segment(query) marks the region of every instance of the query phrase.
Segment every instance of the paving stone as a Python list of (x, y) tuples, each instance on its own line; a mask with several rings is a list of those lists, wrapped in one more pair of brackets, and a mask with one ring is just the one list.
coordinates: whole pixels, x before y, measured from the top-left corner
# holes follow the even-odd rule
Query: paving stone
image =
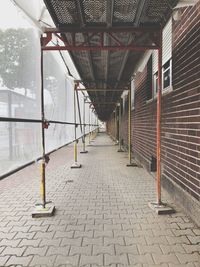
[(15, 266), (17, 265), (28, 266), (31, 260), (32, 260), (32, 256), (21, 257), (11, 256), (7, 262), (6, 261), (5, 266), (15, 265)]
[(14, 239), (33, 239), (34, 235), (35, 237), (36, 232), (27, 233), (23, 232), (18, 232), (14, 237)]
[(196, 235), (200, 236), (200, 228), (193, 228), (192, 230), (195, 234)]
[(54, 239), (59, 238), (65, 237), (68, 238), (72, 238), (74, 235), (74, 231), (70, 231), (64, 232), (66, 231), (60, 232), (62, 231), (56, 231), (54, 235), (50, 235), (54, 237)]
[(8, 233), (0, 232), (0, 238), (3, 239), (9, 239), (9, 240), (13, 239), (16, 234), (17, 233)]
[(29, 232), (47, 232), (47, 231), (49, 227), (49, 225), (34, 225), (30, 227)]
[(54, 266), (54, 264), (56, 256), (41, 256), (43, 257), (36, 255), (32, 257), (32, 262), (31, 260), (30, 266), (41, 265), (45, 265), (49, 267)]
[(200, 254), (196, 252), (195, 252), (191, 254), (184, 254), (176, 253), (176, 255), (181, 264), (183, 264), (193, 262), (199, 262), (200, 264)]
[(79, 255), (71, 256), (66, 256), (58, 255), (56, 258), (54, 265), (55, 266), (59, 266), (63, 264), (66, 265), (79, 266), (78, 264), (79, 260)]
[(15, 247), (16, 248), (10, 247), (6, 247), (1, 254), (2, 256), (9, 255), (15, 255), (19, 257), (22, 256), (22, 255), (26, 249), (26, 247), (17, 248)]
[(194, 236), (195, 235), (193, 231), (191, 230), (193, 229), (174, 229), (172, 230), (175, 236), (189, 236), (187, 235)]
[[(67, 231), (84, 231), (84, 228), (85, 230), (86, 231), (91, 230), (93, 229), (88, 229), (89, 227), (87, 229), (87, 226), (90, 226), (88, 225), (84, 226), (86, 225), (67, 225), (66, 230)], [(85, 228), (86, 227), (86, 230)]]
[(59, 239), (42, 239), (40, 243), (39, 242), (39, 247), (47, 246), (51, 246), (58, 247), (59, 246), (61, 242), (61, 238)]
[[(146, 171), (141, 168), (130, 169), (125, 167), (127, 159), (116, 153), (116, 147), (112, 147), (109, 139), (102, 135), (96, 141), (100, 146), (90, 147), (90, 153), (81, 158), (84, 167), (76, 172), (70, 169), (72, 145), (53, 153), (54, 160), (49, 163), (47, 175), (48, 185), (48, 198), (54, 199), (57, 209), (54, 217), (31, 219), (31, 212), (35, 199), (40, 199), (38, 192), (38, 175), (39, 171), (38, 166), (31, 166), (21, 171), (17, 178), (15, 173), (11, 178), (17, 179), (18, 187), (14, 186), (0, 195), (0, 266), (8, 266), (6, 262), (10, 259), (10, 267), (27, 267), (31, 266), (38, 267), (51, 267), (55, 266), (64, 267), (80, 266), (89, 267), (126, 267), (130, 266), (147, 267), (200, 267), (198, 262), (199, 240), (200, 233), (197, 227), (180, 210), (175, 214), (167, 216), (158, 216), (148, 208), (147, 203), (155, 194), (155, 185), (154, 180)], [(26, 253), (31, 255), (30, 263), (27, 263)], [(75, 183), (66, 183), (68, 179), (72, 179)], [(22, 256), (20, 260), (25, 262), (18, 263), (19, 255)], [(107, 146), (101, 147), (102, 142), (106, 142)], [(27, 180), (27, 173), (31, 174)], [(27, 186), (31, 189), (27, 193)], [(9, 178), (3, 181), (10, 182)], [(3, 184), (1, 180), (0, 189)], [(171, 205), (171, 200), (167, 199)], [(4, 256), (4, 252), (9, 254)]]
[(179, 222), (178, 225), (180, 229), (186, 229), (191, 228), (195, 228), (195, 227), (194, 223), (191, 222), (187, 223), (183, 222), (185, 223)]
[(105, 231), (114, 230), (122, 230), (122, 225), (120, 224), (104, 224), (104, 229)]
[(175, 254), (169, 254), (165, 255), (161, 254), (163, 255), (159, 254), (152, 254), (152, 256), (156, 264), (167, 263), (179, 264), (179, 260), (177, 258)]
[(182, 245), (184, 249), (186, 252), (186, 253), (190, 254), (188, 253), (199, 252), (200, 252), (200, 243), (195, 245), (192, 244), (188, 245), (184, 244)]
[(94, 233), (94, 237), (111, 237), (115, 236), (113, 235), (113, 231), (112, 230), (108, 230), (100, 231), (95, 230)]
[(24, 256), (35, 255), (44, 256), (46, 254), (48, 247), (41, 247), (43, 248), (39, 247), (37, 248), (29, 246), (24, 253)]
[(181, 264), (177, 264), (169, 263), (169, 265), (167, 266), (171, 267), (200, 267), (199, 263), (198, 266), (195, 265), (195, 263)]
[(145, 254), (147, 253), (152, 254), (150, 253), (162, 254), (162, 252), (160, 246), (155, 244), (156, 245), (148, 245), (150, 246), (144, 245), (140, 245), (136, 246), (138, 247), (139, 254)]
[(83, 240), (82, 246), (83, 244), (83, 246), (88, 245), (92, 245), (90, 244), (95, 245), (99, 245), (103, 244), (103, 238), (101, 237), (94, 238), (90, 238), (84, 237)]
[(173, 237), (175, 235), (173, 231), (170, 229), (163, 229), (159, 230), (161, 229), (155, 229), (157, 230), (153, 229), (152, 231), (154, 236), (172, 236)]
[(3, 246), (13, 247), (17, 247), (18, 245), (21, 241), (20, 239), (15, 240), (1, 239), (3, 240), (0, 239), (1, 240), (0, 243), (0, 247)]
[(114, 238), (110, 237), (105, 237), (104, 240), (104, 245), (107, 245), (105, 246), (110, 245), (114, 245), (119, 244), (120, 245), (124, 245), (124, 238), (122, 237), (112, 237)]
[(103, 266), (103, 255), (91, 256), (83, 255), (82, 254), (80, 258), (80, 262), (79, 266), (83, 266), (87, 264), (93, 264), (99, 266)]
[(107, 255), (106, 253), (105, 258), (105, 265), (118, 264), (128, 265), (128, 259), (127, 254), (115, 255)]
[[(168, 267), (170, 266), (166, 263), (162, 263), (164, 264), (143, 264), (142, 267)], [(135, 265), (134, 264), (134, 266), (135, 266)], [(137, 265), (136, 264), (136, 266), (137, 266)], [(182, 265), (182, 267), (183, 267), (183, 266)]]
[(13, 226), (3, 226), (1, 222), (0, 229), (0, 236), (2, 232), (5, 233), (9, 233), (12, 227)]
[(134, 235), (133, 234), (132, 230), (114, 230), (114, 236), (117, 237), (121, 237), (119, 236), (123, 237), (127, 237), (126, 236), (130, 237)]
[(80, 247), (82, 242), (82, 238), (75, 238), (71, 239), (67, 238), (63, 238), (61, 242), (61, 246), (62, 246), (70, 245), (73, 246), (71, 245), (78, 246)]
[(115, 245), (115, 250), (117, 255), (126, 254), (124, 253), (131, 254), (138, 254), (138, 250), (136, 245), (125, 246)]
[(30, 227), (31, 226), (13, 226), (10, 232), (22, 232), (27, 233)]
[(1, 267), (5, 266), (6, 263), (10, 257), (8, 256), (0, 256), (0, 266), (3, 266)]
[(132, 230), (134, 234), (135, 229), (136, 230), (141, 230), (141, 225), (139, 224), (122, 224), (122, 229), (125, 230)]
[(94, 245), (93, 248), (93, 255), (105, 254), (114, 255), (115, 253), (114, 245), (100, 246), (102, 245)]
[(128, 245), (132, 245), (137, 244), (146, 245), (146, 241), (144, 237), (125, 237), (125, 244)]
[(169, 241), (171, 241), (170, 245), (171, 244), (176, 244), (174, 237), (157, 236), (155, 238), (155, 236), (153, 237), (146, 236), (145, 239), (146, 237), (146, 241), (148, 245), (159, 244), (169, 244)]
[[(27, 246), (38, 247), (40, 242), (41, 242), (41, 239), (33, 239), (31, 240), (27, 239), (23, 239), (18, 246), (19, 247)], [(17, 239), (16, 241), (18, 241)]]
[(3, 252), (6, 247), (5, 246), (1, 246), (3, 247), (0, 247), (0, 255), (3, 255), (1, 253)]
[(151, 255), (150, 254), (140, 255), (136, 255), (128, 254), (129, 261), (132, 267), (133, 264), (135, 267), (135, 264), (145, 264), (145, 263), (150, 265), (153, 264), (154, 264), (154, 262)]
[(86, 255), (91, 256), (92, 254), (92, 245), (88, 245), (88, 246), (81, 247), (75, 246), (71, 246), (70, 250), (69, 255), (77, 255), (81, 254), (82, 255)]
[(69, 254), (70, 246), (58, 247), (50, 246), (48, 249), (48, 250), (46, 254), (48, 256), (55, 255), (59, 255), (68, 256)]
[(74, 237), (76, 238), (79, 237), (85, 237), (92, 238), (93, 236), (93, 231), (92, 230), (90, 231), (75, 231)]
[(176, 252), (182, 253), (186, 253), (185, 252), (184, 248), (182, 244), (166, 245), (161, 244), (160, 247), (163, 253), (166, 254), (175, 253), (173, 252), (177, 253)]
[(199, 235), (195, 236), (190, 236), (188, 235), (187, 237), (192, 244), (199, 244), (200, 242), (200, 236)]
[(34, 237), (34, 239), (52, 239), (54, 235), (54, 232), (37, 232)]

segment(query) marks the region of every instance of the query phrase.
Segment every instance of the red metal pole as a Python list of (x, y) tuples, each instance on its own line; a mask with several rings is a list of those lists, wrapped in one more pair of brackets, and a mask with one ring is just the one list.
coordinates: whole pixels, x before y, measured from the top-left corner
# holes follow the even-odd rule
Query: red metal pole
[(160, 46), (158, 50), (158, 83), (157, 102), (157, 204), (160, 205), (161, 205), (161, 110), (162, 92), (162, 31), (160, 34)]

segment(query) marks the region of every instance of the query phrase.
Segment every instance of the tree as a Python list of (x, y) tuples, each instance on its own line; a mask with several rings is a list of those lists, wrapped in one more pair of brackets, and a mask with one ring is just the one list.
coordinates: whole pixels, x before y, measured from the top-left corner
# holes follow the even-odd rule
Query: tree
[(4, 31), (0, 30), (0, 76), (2, 80), (3, 85), (10, 89), (19, 88), (30, 89), (34, 90), (36, 85), (36, 77), (38, 71), (36, 67), (36, 60), (38, 60), (35, 55), (37, 50), (37, 43), (35, 39), (35, 36), (32, 29), (8, 29)]

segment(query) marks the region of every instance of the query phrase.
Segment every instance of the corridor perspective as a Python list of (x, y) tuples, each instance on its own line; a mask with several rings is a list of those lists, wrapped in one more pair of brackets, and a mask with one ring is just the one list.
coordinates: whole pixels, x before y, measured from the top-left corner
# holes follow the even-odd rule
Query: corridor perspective
[(167, 267), (178, 266), (182, 267), (189, 266), (200, 267), (200, 243), (200, 231), (192, 222), (168, 196), (165, 192), (163, 198), (175, 208), (176, 213), (169, 215), (158, 215), (148, 207), (148, 202), (155, 199), (155, 179), (142, 168), (137, 167), (133, 169), (126, 167), (127, 153), (117, 153), (117, 147), (105, 133), (99, 133), (94, 142), (88, 148), (89, 154), (80, 156), (80, 161), (84, 166), (80, 169), (74, 170), (70, 168), (70, 161), (71, 147), (62, 148), (53, 155), (47, 169), (47, 182), (48, 198), (54, 202), (56, 208), (55, 217), (33, 219), (30, 215), (33, 207), (33, 202), (41, 199), (38, 193), (39, 181), (36, 177), (38, 172), (37, 163), (15, 174), (1, 182), (0, 197), (0, 266), (60, 266), (65, 267), (70, 266), (109, 266), (113, 267), (130, 266), (156, 266)]
[(200, 0), (0, 0), (0, 267), (185, 267), (200, 267)]

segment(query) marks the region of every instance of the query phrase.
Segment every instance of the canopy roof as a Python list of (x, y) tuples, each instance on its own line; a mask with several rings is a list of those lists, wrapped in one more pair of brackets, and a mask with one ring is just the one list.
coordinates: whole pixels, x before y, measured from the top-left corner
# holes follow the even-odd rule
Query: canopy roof
[[(158, 34), (172, 14), (173, 9), (177, 4), (179, 0), (86, 0), (44, 0), (48, 10), (59, 32), (60, 31), (65, 41), (71, 48), (69, 52), (79, 73), (84, 86), (89, 89), (102, 89), (98, 91), (100, 92), (88, 90), (91, 99), (100, 119), (107, 120), (115, 107), (115, 103), (119, 101), (122, 91), (129, 87), (134, 68), (146, 49), (157, 47)], [(126, 46), (133, 46), (141, 49), (121, 49)], [(119, 89), (117, 91), (110, 91), (110, 89)], [(92, 47), (95, 49), (86, 49), (86, 47)], [(84, 45), (85, 49), (81, 49)]]

